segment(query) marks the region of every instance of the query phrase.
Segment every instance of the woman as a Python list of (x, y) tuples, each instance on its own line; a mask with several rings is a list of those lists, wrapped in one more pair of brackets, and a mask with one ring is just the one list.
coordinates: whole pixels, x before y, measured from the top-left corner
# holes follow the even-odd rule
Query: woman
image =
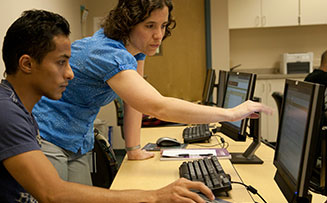
[(140, 149), (140, 130), (142, 113), (167, 121), (187, 123), (209, 123), (221, 121), (233, 121), (249, 117), (258, 117), (255, 113), (261, 111), (270, 113), (271, 109), (261, 104), (248, 101), (232, 109), (225, 109), (199, 105), (178, 99), (163, 96), (142, 78), (143, 72), (145, 55), (154, 55), (162, 40), (169, 36), (175, 25), (171, 12), (173, 8), (171, 0), (119, 0), (117, 7), (109, 13), (104, 22), (101, 29), (91, 37), (78, 40), (72, 44), (72, 55), (70, 61), (75, 76), (59, 101), (54, 101), (44, 98), (37, 104), (33, 112), (37, 119), (41, 130), (40, 134), (43, 139), (42, 149), (57, 169), (61, 177), (65, 180), (87, 184), (91, 184), (86, 155), (93, 147), (94, 138), (93, 133), (93, 122), (101, 106), (111, 103), (118, 95), (125, 101), (124, 128), (127, 154), (129, 159), (147, 159), (154, 155)]

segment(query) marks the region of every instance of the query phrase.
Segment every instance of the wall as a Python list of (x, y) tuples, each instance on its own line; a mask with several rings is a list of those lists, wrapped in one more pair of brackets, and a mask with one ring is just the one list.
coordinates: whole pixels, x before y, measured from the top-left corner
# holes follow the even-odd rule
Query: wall
[(119, 0), (86, 0), (85, 5), (89, 12), (88, 13), (88, 17), (87, 22), (85, 26), (86, 28), (85, 32), (85, 36), (89, 36), (93, 35), (94, 31), (94, 18), (102, 18), (106, 16), (112, 8), (113, 9), (116, 5), (118, 1)]
[(211, 30), (212, 62), (212, 67), (217, 70), (221, 69), (224, 70), (229, 70), (229, 60), (230, 56), (229, 55), (229, 40), (228, 17), (228, 0), (221, 0), (217, 1), (215, 0), (211, 0)]
[(204, 0), (175, 0), (174, 3), (173, 15), (177, 23), (176, 28), (172, 31), (172, 35), (163, 41), (162, 46), (162, 56), (156, 56), (148, 57), (145, 63), (145, 74), (147, 77), (147, 81), (153, 85), (162, 95), (180, 98), (190, 101), (195, 101), (201, 99), (205, 77), (206, 69), (205, 29)]
[[(0, 37), (1, 51), (2, 49), (3, 39), (7, 30), (12, 23), (19, 17), (24, 10), (35, 9), (43, 9), (58, 13), (65, 17), (71, 25), (71, 35), (70, 37), (72, 41), (81, 38), (80, 12), (80, 4), (84, 1), (82, 0), (48, 0), (23, 0), (25, 1), (17, 0), (12, 0), (8, 1), (4, 0), (0, 0), (0, 6), (1, 4), (0, 11)], [(3, 73), (5, 69), (4, 64), (2, 60), (2, 50), (0, 56), (1, 57), (0, 64), (0, 78), (3, 78)]]
[[(211, 19), (210, 17), (211, 25), (211, 50), (212, 68), (216, 70), (217, 77), (220, 70), (229, 70), (230, 53), (229, 46), (229, 39), (228, 16), (228, 0), (211, 0), (210, 5), (211, 11), (210, 9)], [(214, 89), (213, 96), (213, 102), (217, 104), (217, 88)], [(216, 84), (218, 84), (218, 76), (216, 79)]]
[(326, 32), (327, 34), (327, 25), (318, 25), (314, 26), (305, 26), (287, 27), (265, 28), (244, 29), (230, 30), (230, 48), (231, 66), (238, 64), (243, 64), (238, 70), (247, 69), (267, 69), (274, 68), (279, 69), (280, 60), (281, 54), (285, 53), (308, 52), (314, 52), (314, 66), (319, 66), (320, 61), (320, 57), (323, 51), (327, 49)]

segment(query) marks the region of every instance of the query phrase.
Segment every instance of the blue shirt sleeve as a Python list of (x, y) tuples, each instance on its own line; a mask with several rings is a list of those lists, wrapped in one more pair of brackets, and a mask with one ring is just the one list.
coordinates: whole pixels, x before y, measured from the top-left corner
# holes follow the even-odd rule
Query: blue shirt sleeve
[(134, 56), (137, 61), (145, 60), (146, 56), (145, 54), (141, 53), (138, 54)]
[[(74, 73), (78, 74), (79, 73), (85, 77), (89, 77), (93, 78), (97, 80), (101, 78), (105, 82), (119, 72), (123, 70), (131, 69), (136, 70), (137, 64), (136, 58), (129, 54), (126, 49), (119, 47), (120, 44), (114, 41), (109, 41), (109, 39), (96, 40), (92, 41), (86, 41), (85, 39), (72, 43), (72, 56), (70, 60), (70, 63), (73, 69)], [(109, 42), (102, 42), (106, 40)]]

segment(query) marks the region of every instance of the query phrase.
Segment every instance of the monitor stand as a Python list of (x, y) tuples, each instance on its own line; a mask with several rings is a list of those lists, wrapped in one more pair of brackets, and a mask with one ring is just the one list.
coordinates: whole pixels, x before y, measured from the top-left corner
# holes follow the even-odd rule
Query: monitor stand
[(296, 203), (311, 203), (312, 197), (312, 195), (310, 194), (308, 194), (307, 197), (298, 197), (295, 202)]
[(257, 150), (261, 143), (261, 137), (259, 134), (259, 119), (250, 119), (250, 136), (253, 137), (253, 141), (244, 153), (230, 153), (232, 157), (230, 161), (234, 164), (263, 164), (263, 162), (260, 158), (255, 155), (255, 151)]

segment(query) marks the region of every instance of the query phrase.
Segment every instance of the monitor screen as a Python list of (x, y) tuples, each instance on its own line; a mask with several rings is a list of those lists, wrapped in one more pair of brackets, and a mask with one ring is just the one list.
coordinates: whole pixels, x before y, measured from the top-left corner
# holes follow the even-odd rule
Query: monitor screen
[(284, 100), (281, 111), (281, 115), (278, 133), (277, 143), (274, 160), (274, 164), (277, 169), (275, 179), (283, 194), (289, 202), (297, 202), (298, 198), (306, 198), (308, 193), (307, 192), (311, 176), (310, 177), (313, 166), (313, 159), (318, 142), (318, 137), (323, 99), (323, 90), (321, 86), (316, 84), (291, 80), (286, 80), (284, 94)]
[[(229, 72), (226, 84), (227, 84), (224, 96), (223, 104), (223, 108), (232, 108), (244, 102), (244, 101), (252, 99), (255, 87), (256, 75), (251, 73)], [(243, 119), (243, 120), (232, 122), (221, 122), (221, 132), (228, 136), (237, 141), (246, 141), (246, 130), (248, 119)]]
[(223, 102), (226, 86), (227, 81), (228, 71), (223, 70), (219, 70), (218, 82), (217, 93), (217, 100), (216, 98), (217, 105), (218, 107), (222, 107), (223, 106)]
[(201, 103), (205, 105), (209, 105), (212, 104), (211, 100), (213, 92), (215, 86), (216, 74), (214, 69), (207, 69), (206, 78), (204, 87), (202, 96), (202, 100)]

